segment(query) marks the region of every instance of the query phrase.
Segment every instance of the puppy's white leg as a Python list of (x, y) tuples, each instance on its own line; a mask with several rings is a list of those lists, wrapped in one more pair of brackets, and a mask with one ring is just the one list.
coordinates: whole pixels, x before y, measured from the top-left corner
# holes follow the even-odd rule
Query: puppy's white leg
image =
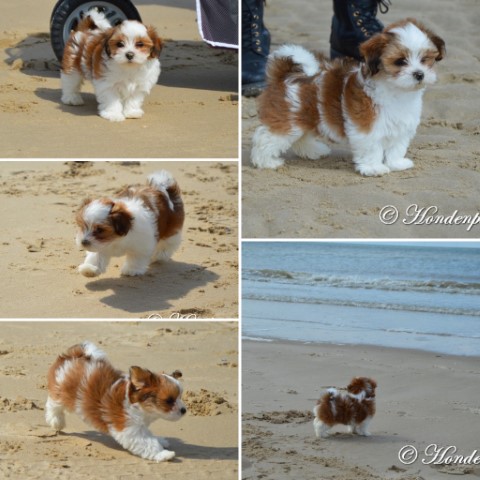
[(283, 165), (284, 161), (280, 156), (281, 154), (286, 152), (292, 145), (302, 134), (302, 132), (281, 135), (272, 133), (266, 126), (262, 125), (256, 128), (252, 141), (253, 141), (251, 155), (251, 160), (253, 165), (259, 168), (269, 168), (274, 169)]
[(113, 86), (102, 80), (94, 80), (93, 83), (98, 104), (98, 112), (101, 117), (111, 121), (122, 121), (126, 119), (123, 113), (123, 105), (119, 93), (115, 90)]
[(320, 141), (313, 135), (310, 133), (306, 133), (292, 145), (292, 149), (296, 155), (300, 157), (315, 160), (328, 155), (332, 152), (329, 147)]
[(317, 418), (315, 418), (313, 423), (315, 432), (317, 438), (326, 438), (330, 435), (328, 433), (331, 428), (331, 427), (327, 425)]
[(105, 272), (107, 268), (109, 261), (109, 257), (95, 252), (87, 252), (84, 262), (78, 267), (78, 271), (83, 275), (87, 277), (94, 277), (99, 275)]
[(390, 169), (387, 165), (383, 164), (383, 159), (384, 155), (383, 148), (379, 145), (372, 145), (371, 142), (366, 143), (362, 142), (360, 145), (352, 143), (353, 159), (355, 165), (355, 169), (361, 174), (365, 176), (380, 176), (390, 172)]
[(405, 158), (409, 143), (409, 138), (399, 140), (394, 144), (387, 148), (385, 152), (385, 164), (389, 167), (391, 171), (399, 171), (411, 168), (415, 165), (412, 160)]
[(80, 94), (80, 89), (82, 84), (83, 78), (81, 74), (75, 71), (68, 74), (61, 72), (61, 81), (62, 95), (61, 100), (63, 104), (70, 105), (74, 105), (76, 106), (85, 104)]
[(169, 260), (175, 252), (179, 247), (181, 242), (182, 237), (181, 236), (181, 232), (180, 232), (164, 240), (161, 240), (157, 245), (155, 256), (155, 260), (160, 262)]
[(63, 405), (59, 403), (48, 397), (46, 402), (45, 409), (45, 417), (47, 424), (57, 431), (61, 431), (65, 426), (65, 418), (64, 409)]
[(123, 112), (125, 118), (141, 118), (145, 112), (142, 109), (143, 102), (144, 100), (145, 94), (141, 92), (136, 92), (126, 99), (124, 103)]
[(355, 426), (355, 432), (359, 435), (366, 436), (370, 436), (370, 434), (368, 431), (368, 427), (372, 419), (371, 417), (367, 417), (363, 422)]
[(149, 430), (144, 426), (132, 425), (121, 431), (117, 431), (112, 428), (110, 432), (113, 438), (124, 448), (134, 454), (143, 458), (159, 462), (166, 461), (173, 459), (175, 455), (175, 452), (164, 449), (157, 437), (153, 436)]
[(121, 274), (127, 276), (137, 276), (145, 274), (148, 269), (151, 260), (151, 256), (141, 255), (135, 255), (130, 253), (126, 255), (126, 259), (121, 269)]

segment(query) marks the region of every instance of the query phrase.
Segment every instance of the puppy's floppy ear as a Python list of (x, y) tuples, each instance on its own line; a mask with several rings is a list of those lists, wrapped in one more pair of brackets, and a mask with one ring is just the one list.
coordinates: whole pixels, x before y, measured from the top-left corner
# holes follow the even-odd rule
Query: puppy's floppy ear
[(111, 58), (111, 54), (110, 41), (112, 37), (114, 32), (114, 28), (112, 28), (104, 32), (103, 48), (109, 58)]
[(443, 59), (446, 53), (446, 49), (444, 40), (438, 36), (434, 35), (430, 37), (431, 40), (434, 44), (439, 52), (435, 59), (437, 61), (439, 61)]
[(360, 377), (357, 377), (353, 378), (349, 385), (348, 384), (347, 390), (349, 393), (356, 394), (360, 393), (363, 389), (364, 385), (362, 380)]
[(379, 68), (381, 62), (380, 58), (386, 46), (391, 39), (391, 34), (384, 32), (385, 33), (380, 33), (374, 36), (360, 45), (360, 55), (364, 58), (365, 66), (367, 71), (362, 71), (362, 73), (372, 76), (379, 72)]
[(413, 18), (409, 17), (406, 21), (413, 24), (427, 35), (431, 42), (434, 44), (438, 51), (438, 54), (434, 60), (439, 61), (443, 59), (446, 53), (446, 49), (444, 40), (433, 32), (432, 30), (428, 29), (425, 25)]
[(181, 371), (177, 370), (176, 370), (169, 376), (171, 376), (176, 379), (178, 379), (182, 377), (183, 376)]
[(149, 58), (157, 58), (159, 57), (164, 45), (163, 41), (159, 36), (156, 31), (156, 30), (153, 26), (149, 26), (147, 29), (147, 33), (150, 39), (152, 40), (153, 44)]
[(149, 370), (136, 366), (131, 366), (129, 370), (130, 381), (132, 386), (135, 390), (139, 390), (151, 384), (151, 378), (153, 374)]
[(109, 217), (113, 227), (117, 235), (121, 236), (125, 236), (129, 231), (132, 227), (133, 217), (126, 207), (124, 203), (120, 202), (115, 202), (112, 206), (110, 212)]
[(424, 30), (425, 34), (429, 37), (430, 41), (434, 44), (438, 52), (437, 56), (435, 58), (436, 61), (441, 61), (444, 57), (446, 53), (446, 49), (444, 40), (442, 38), (435, 34), (430, 30), (424, 27), (422, 29)]

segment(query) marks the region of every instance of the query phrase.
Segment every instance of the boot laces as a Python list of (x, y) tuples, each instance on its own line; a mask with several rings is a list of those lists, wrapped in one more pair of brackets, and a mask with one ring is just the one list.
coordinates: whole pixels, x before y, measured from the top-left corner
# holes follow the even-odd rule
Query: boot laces
[[(353, 13), (353, 16), (357, 18), (356, 22), (366, 37), (368, 37), (377, 32), (381, 31), (383, 28), (382, 24), (376, 19), (377, 6), (382, 14), (388, 12), (391, 1), (389, 0), (374, 0), (374, 2), (370, 0), (360, 0), (351, 6), (357, 7)], [(376, 2), (378, 5), (372, 5)]]
[(378, 5), (381, 13), (383, 14), (387, 13), (391, 4), (391, 0), (378, 0)]

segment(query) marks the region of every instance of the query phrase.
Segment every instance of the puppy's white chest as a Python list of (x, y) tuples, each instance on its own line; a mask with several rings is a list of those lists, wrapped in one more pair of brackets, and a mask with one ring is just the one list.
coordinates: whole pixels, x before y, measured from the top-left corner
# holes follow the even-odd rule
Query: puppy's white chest
[(388, 138), (396, 138), (404, 136), (410, 137), (414, 135), (420, 121), (422, 105), (422, 99), (423, 91), (417, 91), (396, 95), (384, 96), (379, 103), (377, 109), (378, 115), (375, 127), (376, 132), (379, 137)]
[(125, 98), (131, 96), (138, 91), (149, 92), (152, 87), (156, 82), (160, 73), (160, 66), (158, 60), (156, 61), (150, 61), (140, 66), (120, 66), (115, 64), (109, 65), (108, 78), (109, 83)]

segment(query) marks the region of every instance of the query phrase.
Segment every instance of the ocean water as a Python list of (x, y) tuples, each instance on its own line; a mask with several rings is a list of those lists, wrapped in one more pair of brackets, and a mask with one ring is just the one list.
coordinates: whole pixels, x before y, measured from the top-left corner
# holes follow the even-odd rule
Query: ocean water
[(285, 339), (309, 342), (324, 342), (342, 344), (367, 344), (403, 348), (411, 348), (460, 355), (480, 355), (480, 242), (468, 246), (463, 243), (399, 243), (251, 242), (244, 242), (242, 246), (242, 333), (244, 337)]

